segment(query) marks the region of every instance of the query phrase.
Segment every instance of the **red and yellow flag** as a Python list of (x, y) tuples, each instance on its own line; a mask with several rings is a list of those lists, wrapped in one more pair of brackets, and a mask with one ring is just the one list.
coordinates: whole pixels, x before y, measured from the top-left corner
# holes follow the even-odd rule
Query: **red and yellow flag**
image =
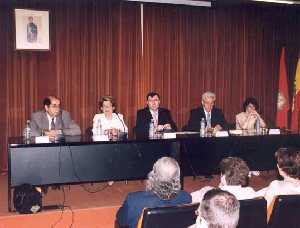
[(276, 126), (282, 128), (288, 128), (288, 120), (289, 102), (288, 84), (287, 77), (287, 73), (285, 59), (285, 48), (283, 48), (281, 52), (280, 62), (279, 71), (279, 79), (278, 96), (277, 105), (276, 122)]
[(291, 129), (298, 132), (299, 130), (299, 119), (300, 101), (300, 60), (299, 55), (298, 60), (294, 84), (294, 94), (293, 99), (292, 114)]

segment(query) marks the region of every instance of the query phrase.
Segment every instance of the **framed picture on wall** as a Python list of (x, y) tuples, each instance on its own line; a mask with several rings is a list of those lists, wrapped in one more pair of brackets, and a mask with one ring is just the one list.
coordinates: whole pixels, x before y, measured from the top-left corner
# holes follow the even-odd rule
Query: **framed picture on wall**
[(15, 44), (16, 50), (38, 50), (45, 51), (50, 50), (49, 25), (49, 11), (45, 10), (18, 9), (15, 9)]

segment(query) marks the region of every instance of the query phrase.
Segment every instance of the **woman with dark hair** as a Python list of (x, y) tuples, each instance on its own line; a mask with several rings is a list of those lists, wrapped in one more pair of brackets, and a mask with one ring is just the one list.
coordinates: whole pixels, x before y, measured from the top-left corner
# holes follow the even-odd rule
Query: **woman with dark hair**
[(101, 124), (101, 130), (103, 131), (102, 133), (106, 134), (110, 134), (110, 133), (114, 135), (118, 132), (128, 132), (128, 129), (124, 121), (123, 116), (122, 114), (116, 112), (116, 104), (112, 96), (103, 96), (100, 101), (99, 104), (99, 109), (101, 113), (95, 115), (93, 119), (93, 134), (96, 134), (97, 129)]
[(267, 205), (270, 206), (273, 200), (276, 195), (289, 195), (300, 194), (300, 151), (290, 148), (281, 148), (275, 153), (275, 157), (277, 161), (277, 166), (279, 173), (283, 178), (283, 180), (275, 180), (271, 182), (267, 188), (260, 190), (261, 193), (265, 192), (264, 196), (267, 201)]
[(237, 115), (236, 116), (236, 129), (249, 130), (254, 130), (255, 128), (256, 121), (259, 120), (260, 122), (260, 127), (265, 128), (266, 126), (266, 124), (259, 114), (258, 112), (259, 106), (257, 100), (253, 97), (249, 97), (244, 101), (243, 106), (244, 112), (242, 112)]

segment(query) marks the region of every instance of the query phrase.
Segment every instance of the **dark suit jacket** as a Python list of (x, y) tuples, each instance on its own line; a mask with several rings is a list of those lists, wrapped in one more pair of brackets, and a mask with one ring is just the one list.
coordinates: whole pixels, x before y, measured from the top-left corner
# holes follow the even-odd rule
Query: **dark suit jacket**
[[(71, 119), (69, 112), (62, 110), (58, 116), (56, 116), (55, 130), (56, 129), (60, 129), (62, 130), (64, 135), (79, 135), (81, 134), (80, 127), (76, 124), (74, 120)], [(30, 124), (32, 132), (32, 136), (41, 136), (42, 134), (42, 130), (47, 129), (48, 131), (49, 127), (49, 119), (48, 121), (47, 115), (45, 111), (39, 111), (31, 114), (31, 120)]]
[[(206, 118), (203, 106), (191, 110), (190, 116), (186, 129), (183, 130), (194, 131), (200, 131), (200, 122), (203, 117), (206, 121)], [(222, 110), (214, 107), (211, 112), (211, 123), (212, 127), (214, 127), (219, 124), (223, 129), (227, 129), (227, 123), (224, 117)]]
[[(148, 107), (145, 108), (140, 110), (138, 110), (137, 115), (135, 131), (137, 139), (138, 138), (148, 138), (149, 130), (149, 125), (151, 121), (152, 117), (151, 113)], [(168, 124), (168, 122), (171, 126), (172, 130), (176, 131), (177, 129), (175, 122), (172, 119), (171, 114), (169, 110), (164, 108), (159, 108), (158, 111), (158, 124), (161, 125)]]
[(163, 200), (151, 192), (147, 191), (141, 191), (137, 192), (129, 193), (121, 208), (118, 210), (116, 219), (119, 225), (124, 226), (129, 226), (129, 228), (136, 228), (136, 226), (143, 210), (144, 207), (150, 208), (168, 206), (175, 206), (175, 205), (191, 203), (191, 198), (190, 194), (184, 191), (180, 191), (175, 198), (168, 200)]

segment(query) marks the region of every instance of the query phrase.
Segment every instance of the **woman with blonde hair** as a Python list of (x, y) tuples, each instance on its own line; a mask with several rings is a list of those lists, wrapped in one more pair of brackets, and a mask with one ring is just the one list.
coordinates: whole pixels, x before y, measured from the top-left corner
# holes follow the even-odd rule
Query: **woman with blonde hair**
[(119, 133), (120, 132), (128, 133), (128, 129), (124, 121), (123, 115), (119, 113), (116, 112), (116, 105), (115, 101), (112, 96), (103, 96), (100, 101), (99, 104), (99, 110), (102, 112), (95, 115), (93, 119), (93, 128), (92, 130), (93, 134), (97, 134), (97, 129), (101, 126), (102, 133), (104, 134), (111, 135), (115, 135)]

